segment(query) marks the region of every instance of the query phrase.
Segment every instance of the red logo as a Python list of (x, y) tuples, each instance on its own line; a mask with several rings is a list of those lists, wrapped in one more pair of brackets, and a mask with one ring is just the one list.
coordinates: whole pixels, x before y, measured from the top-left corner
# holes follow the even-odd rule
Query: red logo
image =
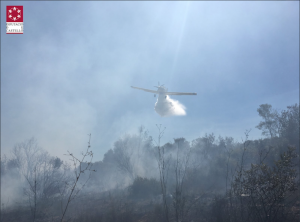
[(6, 18), (6, 22), (23, 22), (23, 6), (6, 6), (7, 14), (6, 12), (7, 17)]
[(23, 6), (6, 6), (6, 33), (9, 34), (23, 34)]

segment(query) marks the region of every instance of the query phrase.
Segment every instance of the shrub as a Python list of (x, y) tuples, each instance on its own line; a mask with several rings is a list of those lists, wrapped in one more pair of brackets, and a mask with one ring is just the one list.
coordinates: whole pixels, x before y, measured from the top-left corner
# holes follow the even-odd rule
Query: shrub
[(131, 198), (135, 198), (140, 199), (147, 198), (153, 196), (159, 195), (160, 193), (160, 185), (158, 181), (154, 179), (149, 179), (140, 177), (136, 177), (132, 185), (130, 186), (129, 187), (129, 195)]

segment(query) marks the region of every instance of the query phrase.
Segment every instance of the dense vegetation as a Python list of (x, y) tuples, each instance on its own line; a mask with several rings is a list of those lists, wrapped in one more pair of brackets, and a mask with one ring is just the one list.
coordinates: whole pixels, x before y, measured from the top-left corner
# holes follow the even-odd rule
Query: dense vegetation
[(92, 162), (92, 153), (89, 146), (81, 159), (69, 153), (72, 160), (71, 165), (57, 157), (52, 157), (45, 151), (38, 147), (37, 142), (33, 139), (15, 145), (9, 157), (3, 156), (1, 162), (2, 206), (1, 221), (177, 221), (271, 221), (297, 221), (300, 216), (299, 181), (299, 106), (295, 104), (280, 112), (276, 111), (268, 104), (262, 104), (257, 110), (262, 119), (257, 128), (261, 130), (264, 138), (256, 140), (248, 140), (250, 130), (246, 131), (243, 142), (234, 141), (231, 137), (217, 137), (213, 134), (207, 134), (192, 141), (177, 137), (172, 143), (159, 144), (165, 129), (158, 125), (158, 136), (152, 138), (142, 126), (136, 135), (125, 135), (114, 143), (114, 147), (106, 152), (102, 161)]

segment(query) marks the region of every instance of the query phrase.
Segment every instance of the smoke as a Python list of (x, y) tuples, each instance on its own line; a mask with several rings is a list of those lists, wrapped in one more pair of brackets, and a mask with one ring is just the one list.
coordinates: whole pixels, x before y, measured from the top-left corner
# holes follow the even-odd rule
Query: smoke
[(3, 208), (12, 207), (20, 203), (24, 200), (23, 197), (24, 192), (23, 191), (23, 183), (20, 177), (17, 176), (17, 172), (13, 172), (16, 170), (12, 170), (9, 174), (1, 175), (1, 208), (3, 211)]
[(185, 109), (186, 109), (184, 105), (179, 102), (179, 101), (171, 99), (169, 96), (163, 97), (165, 96), (159, 96), (155, 105), (155, 109), (158, 114), (163, 117), (169, 116), (182, 115), (186, 115)]

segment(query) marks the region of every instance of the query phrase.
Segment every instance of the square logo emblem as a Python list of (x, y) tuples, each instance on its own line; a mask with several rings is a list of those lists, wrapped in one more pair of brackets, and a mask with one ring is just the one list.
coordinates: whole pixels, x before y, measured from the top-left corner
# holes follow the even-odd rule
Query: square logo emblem
[(23, 34), (23, 6), (6, 6), (6, 33), (9, 34)]

